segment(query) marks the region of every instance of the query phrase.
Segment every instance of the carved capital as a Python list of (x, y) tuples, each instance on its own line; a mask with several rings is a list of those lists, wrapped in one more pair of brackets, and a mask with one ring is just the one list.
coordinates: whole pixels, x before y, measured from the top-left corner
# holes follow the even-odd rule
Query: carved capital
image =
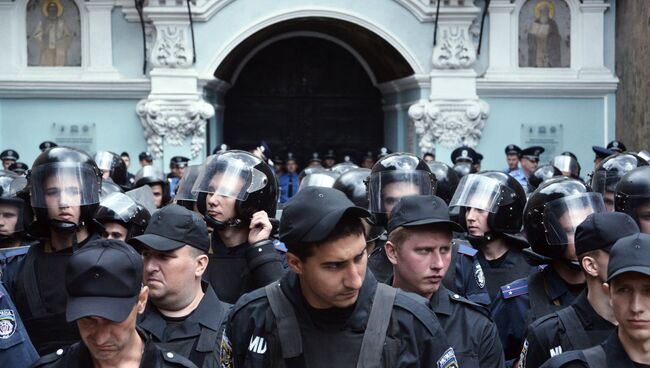
[(155, 40), (150, 59), (151, 63), (154, 67), (177, 68), (188, 68), (192, 66), (193, 54), (191, 43), (191, 33), (188, 25), (163, 25), (157, 24), (155, 27)]
[(205, 130), (206, 120), (214, 115), (214, 107), (200, 98), (196, 100), (174, 101), (155, 99), (146, 99), (139, 101), (136, 107), (136, 111), (144, 128), (144, 133), (149, 152), (156, 158), (162, 157), (164, 142), (177, 146), (181, 146), (187, 138), (191, 137), (191, 153), (193, 158), (199, 155), (205, 143)]
[(436, 143), (446, 148), (452, 149), (462, 144), (475, 148), (479, 143), (486, 120), (489, 114), (489, 104), (479, 99), (460, 101), (420, 101), (409, 108), (409, 116), (413, 119), (416, 132), (420, 137), (419, 146), (424, 151), (431, 151), (435, 149)]
[(458, 25), (454, 26), (447, 26), (440, 29), (440, 33), (437, 44), (434, 48), (433, 53), (433, 66), (437, 69), (462, 69), (471, 67), (476, 59), (476, 50), (474, 45), (469, 36), (469, 27), (464, 25)]

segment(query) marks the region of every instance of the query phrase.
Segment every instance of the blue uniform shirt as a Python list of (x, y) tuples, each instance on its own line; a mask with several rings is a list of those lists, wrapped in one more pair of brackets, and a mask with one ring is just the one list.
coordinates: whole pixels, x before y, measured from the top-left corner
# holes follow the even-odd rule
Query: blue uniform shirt
[(288, 201), (291, 197), (295, 196), (298, 190), (299, 185), (299, 181), (298, 174), (294, 173), (293, 174), (285, 173), (280, 175), (278, 179), (281, 192), (280, 195), (280, 203), (284, 203)]
[(39, 357), (29, 337), (13, 303), (2, 283), (0, 283), (0, 363), (3, 367), (30, 367)]
[(515, 170), (511, 170), (507, 168), (502, 171), (508, 174), (517, 180), (522, 186), (527, 193), (527, 188), (528, 184), (526, 176), (525, 176), (523, 171), (520, 167)]

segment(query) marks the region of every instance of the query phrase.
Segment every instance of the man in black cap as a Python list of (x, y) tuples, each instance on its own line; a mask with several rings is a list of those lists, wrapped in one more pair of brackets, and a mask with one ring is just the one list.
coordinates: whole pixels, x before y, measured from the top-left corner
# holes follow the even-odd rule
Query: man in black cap
[(59, 146), (57, 144), (51, 141), (44, 141), (39, 145), (39, 149), (43, 152), (51, 148)]
[(130, 186), (132, 187), (135, 183), (135, 175), (128, 171), (128, 169), (130, 166), (130, 156), (128, 152), (124, 151), (125, 152), (122, 152), (120, 156), (123, 161), (124, 162), (127, 169), (127, 180)]
[(291, 198), (298, 192), (299, 180), (299, 176), (297, 172), (298, 168), (297, 162), (293, 154), (290, 151), (287, 155), (285, 168), (286, 170), (282, 175), (278, 176), (278, 183), (280, 190), (280, 203), (285, 203)]
[(322, 161), (318, 152), (313, 152), (308, 162), (307, 168), (315, 167), (319, 168), (323, 167), (322, 165)]
[(544, 364), (541, 368), (578, 367), (601, 368), (611, 367), (624, 368), (646, 367), (650, 364), (650, 354), (647, 347), (650, 342), (650, 283), (650, 234), (638, 233), (618, 240), (610, 250), (606, 283), (602, 286), (609, 297), (609, 302), (618, 326), (603, 343), (584, 350), (578, 350), (562, 354), (554, 357)]
[(503, 171), (513, 177), (526, 189), (527, 187), (527, 181), (522, 169), (519, 166), (520, 159), (522, 155), (522, 149), (516, 145), (510, 143), (505, 149), (506, 159), (508, 167), (505, 169)]
[(360, 167), (361, 166), (363, 168), (372, 169), (373, 166), (375, 161), (374, 160), (374, 156), (372, 151), (367, 151), (365, 155), (363, 156)]
[(475, 161), (472, 166), (476, 172), (480, 172), (481, 170), (481, 164), (484, 157), (481, 153), (477, 152), (476, 153), (476, 157)]
[(521, 165), (522, 170), (525, 177), (528, 178), (535, 170), (539, 164), (540, 156), (545, 150), (542, 146), (532, 146), (522, 150), (520, 159)]
[(209, 261), (207, 254), (210, 246), (208, 231), (204, 221), (196, 213), (176, 204), (170, 204), (156, 213), (143, 235), (134, 238), (128, 242), (141, 251), (144, 259), (144, 281), (149, 290), (149, 302), (138, 323), (139, 327), (149, 333), (157, 344), (163, 348), (174, 351), (189, 359), (198, 367), (219, 367), (219, 344), (230, 305), (220, 302), (212, 287), (201, 280)]
[(68, 322), (76, 322), (82, 341), (42, 357), (33, 367), (129, 367), (142, 366), (144, 362), (149, 367), (195, 367), (188, 360), (173, 352), (161, 350), (141, 331), (136, 328), (136, 317), (144, 311), (149, 291), (148, 287), (142, 285), (143, 273), (143, 262), (141, 256), (125, 243), (117, 240), (102, 240), (92, 242), (71, 256), (65, 272), (66, 289), (68, 294), (66, 316)]
[(395, 367), (458, 367), (454, 351), (447, 342), (441, 327), (432, 311), (427, 308), (424, 299), (406, 294), (376, 281), (371, 273), (366, 272), (367, 258), (362, 219), (370, 216), (367, 210), (357, 207), (337, 189), (318, 187), (307, 187), (299, 192), (285, 207), (280, 225), (280, 239), (289, 247), (285, 258), (291, 270), (281, 280), (243, 296), (233, 308), (223, 339), (221, 355), (223, 367), (255, 367), (279, 366), (334, 367), (350, 366)]
[(327, 169), (329, 169), (335, 165), (336, 163), (336, 155), (333, 149), (329, 149), (325, 155), (323, 157), (323, 167)]
[(19, 155), (16, 151), (12, 149), (7, 149), (9, 150), (5, 150), (0, 153), (0, 160), (2, 160), (3, 168), (5, 170), (9, 170), (9, 167), (13, 164), (19, 159)]
[(609, 297), (601, 286), (606, 280), (610, 249), (618, 239), (638, 233), (639, 228), (631, 217), (622, 213), (608, 212), (591, 214), (577, 227), (575, 235), (576, 253), (587, 281), (587, 288), (567, 307), (537, 320), (528, 327), (519, 361), (519, 367), (538, 367), (552, 357), (567, 351), (585, 349), (603, 342), (614, 329), (616, 324), (613, 312), (609, 302)]
[(477, 154), (475, 150), (470, 147), (466, 146), (461, 146), (452, 151), (451, 156), (451, 160), (454, 165), (461, 163), (467, 163), (471, 165), (474, 164), (477, 159)]
[(171, 172), (167, 174), (167, 178), (170, 193), (170, 197), (173, 199), (175, 195), (176, 188), (180, 180), (183, 176), (186, 168), (190, 160), (189, 158), (182, 156), (175, 156), (170, 159), (170, 165), (169, 165)]
[(138, 157), (139, 159), (140, 166), (143, 168), (146, 166), (148, 166), (152, 165), (153, 161), (153, 156), (148, 152), (141, 152)]
[(490, 319), (487, 309), (466, 299), (459, 295), (446, 289), (442, 282), (452, 261), (452, 241), (453, 231), (462, 232), (463, 228), (458, 224), (450, 220), (447, 204), (440, 198), (435, 196), (408, 196), (402, 198), (394, 209), (388, 224), (389, 237), (385, 246), (387, 255), (394, 268), (392, 286), (410, 292), (418, 294), (428, 299), (431, 307), (444, 329), (448, 340), (456, 353), (460, 367), (504, 367), (503, 349), (499, 339), (496, 327)]
[(612, 140), (614, 141), (609, 142), (606, 147), (598, 146), (592, 146), (592, 149), (595, 154), (594, 166), (596, 166), (604, 159), (613, 154), (618, 153), (622, 153), (627, 151), (626, 146), (621, 141), (617, 140)]
[(29, 166), (24, 163), (20, 162), (14, 162), (16, 163), (11, 164), (8, 169), (9, 170), (21, 176), (25, 176)]

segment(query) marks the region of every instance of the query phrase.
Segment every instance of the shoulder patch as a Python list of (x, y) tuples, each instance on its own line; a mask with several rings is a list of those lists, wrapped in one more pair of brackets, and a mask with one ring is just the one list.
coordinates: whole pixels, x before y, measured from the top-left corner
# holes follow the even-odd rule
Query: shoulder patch
[(284, 243), (277, 239), (273, 241), (274, 248), (278, 251), (282, 253), (287, 253), (288, 251), (288, 249)]
[(517, 363), (517, 367), (515, 368), (526, 368), (526, 362), (529, 343), (527, 339), (525, 339), (522, 347), (522, 351), (520, 353), (519, 359)]
[(525, 277), (524, 279), (515, 280), (509, 284), (500, 287), (502, 294), (504, 299), (508, 299), (519, 296), (524, 295), (528, 293), (528, 281)]
[(457, 368), (459, 367), (454, 351), (452, 347), (449, 347), (445, 352), (442, 357), (438, 360), (437, 365), (438, 368)]
[(459, 242), (458, 253), (472, 257), (473, 257), (477, 254), (478, 250), (463, 242)]
[(0, 309), (0, 340), (8, 339), (15, 333), (17, 324), (16, 321), (15, 313), (13, 309)]
[(454, 292), (448, 290), (450, 300), (456, 303), (460, 303), (469, 307), (484, 315), (489, 318), (490, 317), (488, 308), (472, 301)]

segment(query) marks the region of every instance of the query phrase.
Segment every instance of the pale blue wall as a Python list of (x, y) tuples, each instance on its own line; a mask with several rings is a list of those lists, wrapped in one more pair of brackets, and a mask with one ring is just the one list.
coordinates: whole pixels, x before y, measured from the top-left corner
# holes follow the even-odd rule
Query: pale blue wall
[(142, 73), (143, 59), (143, 46), (142, 33), (140, 23), (134, 22), (127, 22), (120, 8), (115, 7), (112, 12), (112, 22), (113, 40), (112, 44), (113, 50), (113, 63), (116, 69), (125, 77), (136, 77), (134, 78), (144, 77)]

